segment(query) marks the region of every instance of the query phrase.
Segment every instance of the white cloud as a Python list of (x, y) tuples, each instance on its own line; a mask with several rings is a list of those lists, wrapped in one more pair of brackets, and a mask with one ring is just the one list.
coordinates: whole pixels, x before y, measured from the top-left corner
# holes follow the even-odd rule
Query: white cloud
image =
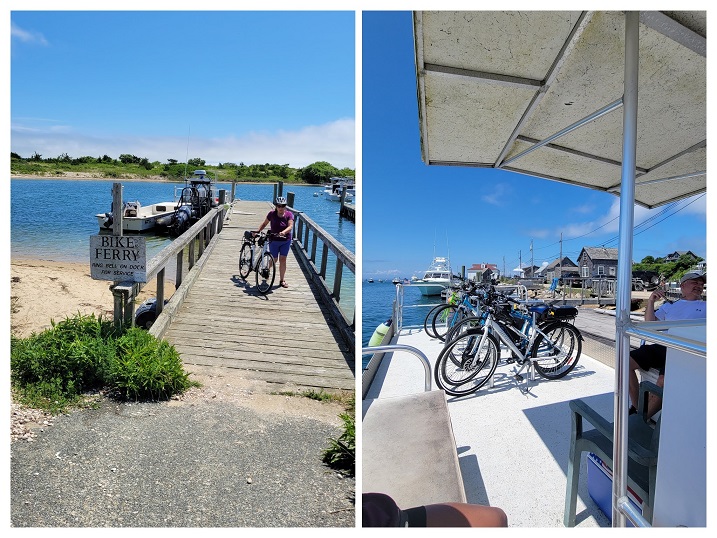
[(11, 22), (11, 37), (19, 40), (25, 43), (35, 43), (43, 45), (47, 45), (49, 44), (45, 38), (41, 33), (33, 32), (25, 30), (19, 27), (15, 24)]
[[(253, 132), (239, 137), (231, 136), (212, 138), (189, 137), (189, 158), (200, 158), (211, 164), (226, 162), (253, 164), (288, 164), (293, 167), (302, 167), (317, 161), (326, 161), (338, 168), (355, 168), (355, 123), (353, 119), (342, 119), (322, 125), (307, 126), (295, 131)], [(121, 154), (131, 154), (154, 161), (166, 162), (170, 158), (183, 162), (187, 156), (187, 139), (182, 137), (136, 137), (126, 136), (110, 137), (76, 132), (68, 126), (34, 127), (23, 124), (13, 124), (11, 130), (11, 151), (28, 158), (36, 152), (45, 158), (58, 156), (66, 152), (71, 157), (108, 155), (116, 159)]]
[(508, 199), (512, 193), (512, 189), (508, 185), (503, 183), (499, 183), (494, 185), (492, 192), (483, 194), (480, 199), (485, 202), (493, 205), (500, 206), (504, 204), (506, 199)]

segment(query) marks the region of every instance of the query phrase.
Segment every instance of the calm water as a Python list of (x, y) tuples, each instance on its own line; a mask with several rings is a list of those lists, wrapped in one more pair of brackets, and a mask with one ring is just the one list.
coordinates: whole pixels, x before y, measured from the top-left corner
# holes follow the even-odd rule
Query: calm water
[[(392, 306), (396, 296), (396, 288), (390, 281), (369, 283), (365, 281), (362, 284), (362, 347), (366, 347), (377, 326), (391, 318), (392, 312)], [(430, 297), (422, 296), (418, 288), (413, 288), (404, 285), (404, 301), (403, 326), (416, 325), (423, 326), (424, 319), (430, 308), (441, 302), (440, 296)], [(371, 355), (363, 357), (363, 367)]]
[[(11, 179), (11, 256), (18, 257), (73, 262), (89, 262), (89, 237), (99, 232), (95, 214), (110, 211), (112, 181), (79, 181), (44, 179)], [(322, 189), (318, 186), (285, 186), (283, 191), (295, 193), (295, 208), (306, 213), (309, 217), (351, 251), (355, 253), (355, 224), (338, 216), (339, 204), (313, 195)], [(123, 201), (138, 200), (144, 205), (174, 200), (174, 186), (183, 186), (183, 182), (124, 182)], [(237, 184), (235, 194), (240, 199), (254, 201), (271, 201), (273, 194), (273, 184), (254, 185)], [(355, 294), (355, 280), (351, 272), (345, 272), (342, 281), (342, 305), (353, 305)], [(171, 242), (171, 238), (147, 236), (147, 255), (149, 259)], [(218, 183), (216, 188), (231, 191), (231, 184)]]

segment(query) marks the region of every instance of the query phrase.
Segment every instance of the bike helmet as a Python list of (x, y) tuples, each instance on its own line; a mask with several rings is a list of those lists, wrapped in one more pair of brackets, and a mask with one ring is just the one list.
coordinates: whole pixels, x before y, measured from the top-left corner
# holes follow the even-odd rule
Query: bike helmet
[(277, 197), (275, 201), (275, 205), (281, 205), (285, 206), (287, 205), (287, 201), (285, 197), (280, 196), (278, 197)]

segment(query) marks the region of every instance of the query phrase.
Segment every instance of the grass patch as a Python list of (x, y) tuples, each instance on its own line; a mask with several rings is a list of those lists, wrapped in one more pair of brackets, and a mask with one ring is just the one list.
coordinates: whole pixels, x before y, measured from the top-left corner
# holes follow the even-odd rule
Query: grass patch
[(342, 392), (338, 393), (326, 392), (322, 389), (318, 391), (314, 389), (307, 389), (299, 392), (295, 391), (285, 391), (273, 392), (270, 394), (295, 397), (305, 397), (314, 400), (324, 402), (333, 402), (347, 405), (351, 398), (353, 398), (353, 393)]
[(339, 415), (343, 422), (344, 431), (337, 439), (329, 438), (330, 446), (323, 452), (323, 462), (335, 469), (343, 471), (351, 476), (355, 476), (355, 397), (351, 397), (346, 406), (346, 412)]
[(199, 384), (190, 380), (184, 371), (177, 351), (170, 345), (137, 328), (127, 330), (115, 328), (113, 323), (94, 316), (77, 314), (58, 323), (53, 322), (50, 329), (26, 338), (11, 337), (11, 383), (18, 400), (23, 404), (55, 413), (64, 411), (73, 406), (82, 405), (87, 392), (105, 389), (121, 398), (157, 400), (169, 398)]

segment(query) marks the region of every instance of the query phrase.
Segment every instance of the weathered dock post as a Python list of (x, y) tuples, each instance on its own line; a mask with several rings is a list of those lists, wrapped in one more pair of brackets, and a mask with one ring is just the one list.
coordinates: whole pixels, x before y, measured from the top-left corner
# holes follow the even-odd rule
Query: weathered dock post
[[(121, 183), (113, 183), (112, 192), (112, 212), (113, 216), (112, 233), (115, 236), (123, 236), (123, 213), (122, 208), (123, 200), (122, 191), (123, 187)], [(118, 329), (124, 320), (125, 305), (128, 303), (128, 294), (126, 289), (117, 288), (123, 281), (114, 281), (111, 288), (114, 298), (114, 305), (113, 314), (115, 327)]]
[(274, 184), (273, 195), (271, 202), (273, 204), (277, 197), (282, 196), (283, 196), (283, 181), (278, 181), (278, 182)]

